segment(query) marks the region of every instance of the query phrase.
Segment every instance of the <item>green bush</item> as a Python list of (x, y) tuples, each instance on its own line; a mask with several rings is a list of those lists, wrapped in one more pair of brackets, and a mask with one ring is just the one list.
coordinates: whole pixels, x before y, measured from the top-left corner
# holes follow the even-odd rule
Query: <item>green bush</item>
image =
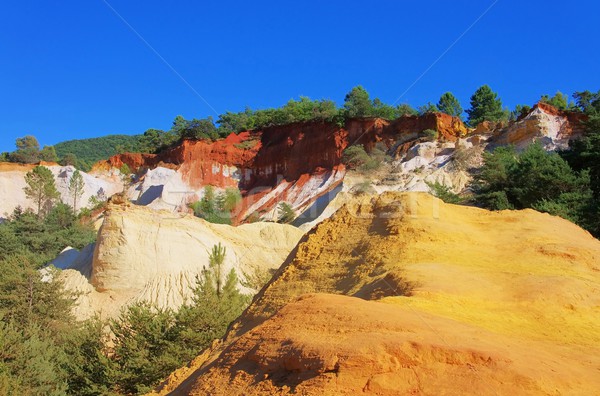
[(532, 144), (521, 153), (517, 153), (512, 147), (500, 147), (490, 153), (484, 153), (484, 164), (479, 174), (475, 176), (474, 187), (476, 201), (483, 206), (495, 210), (532, 208), (566, 218), (594, 232), (590, 222), (590, 216), (594, 216), (590, 209), (593, 205), (593, 195), (590, 185), (590, 176), (587, 170), (576, 172), (556, 153), (548, 153), (538, 144)]
[(447, 203), (458, 204), (462, 202), (462, 200), (458, 194), (452, 192), (451, 188), (440, 183), (436, 181), (437, 182), (431, 183), (427, 182), (427, 186), (428, 185), (433, 195), (438, 198)]
[(432, 142), (438, 139), (438, 133), (436, 130), (430, 129), (426, 129), (419, 134), (427, 140), (427, 141)]
[(292, 222), (296, 218), (296, 214), (291, 205), (285, 202), (281, 202), (278, 206), (279, 215), (278, 217), (278, 221), (279, 223), (288, 224)]

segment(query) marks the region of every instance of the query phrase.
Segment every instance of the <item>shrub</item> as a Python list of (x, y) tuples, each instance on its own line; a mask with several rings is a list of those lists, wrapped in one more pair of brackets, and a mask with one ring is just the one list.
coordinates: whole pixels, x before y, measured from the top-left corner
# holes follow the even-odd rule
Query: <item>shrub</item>
[(281, 202), (278, 206), (279, 215), (278, 217), (278, 221), (279, 223), (288, 224), (292, 222), (296, 217), (296, 214), (290, 204), (289, 204), (285, 202)]
[(362, 145), (352, 145), (344, 150), (342, 158), (342, 162), (350, 169), (356, 169), (361, 166), (367, 163), (370, 159), (369, 155), (366, 152)]
[(521, 153), (516, 153), (512, 147), (501, 147), (490, 153), (484, 153), (484, 164), (480, 172), (475, 178), (473, 185), (477, 202), (484, 207), (497, 210), (504, 209), (517, 209), (532, 208), (543, 211), (569, 219), (588, 229), (593, 230), (590, 219), (590, 207), (593, 207), (593, 197), (590, 185), (590, 178), (587, 171), (576, 172), (557, 153), (548, 153), (538, 144), (532, 144)]
[(436, 181), (437, 182), (431, 183), (427, 182), (427, 186), (428, 185), (432, 193), (436, 197), (447, 203), (456, 204), (463, 202), (459, 195), (454, 193), (451, 188), (440, 183)]
[(436, 130), (430, 129), (426, 129), (419, 134), (427, 140), (427, 141), (432, 142), (438, 139), (438, 133)]

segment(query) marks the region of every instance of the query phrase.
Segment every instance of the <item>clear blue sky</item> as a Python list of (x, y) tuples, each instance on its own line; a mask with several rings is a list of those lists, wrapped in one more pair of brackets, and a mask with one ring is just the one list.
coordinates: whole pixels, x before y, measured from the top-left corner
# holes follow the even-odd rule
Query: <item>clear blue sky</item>
[[(600, 6), (597, 1), (519, 1), (499, 0), (469, 31), (465, 31), (494, 1), (377, 1), (231, 2), (109, 0), (110, 5), (218, 112), (278, 106), (299, 95), (332, 99), (341, 104), (346, 91), (360, 83), (373, 95), (391, 104), (464, 32), (464, 36), (399, 100), (417, 106), (429, 101), (435, 102), (444, 91), (452, 91), (467, 108), (470, 96), (477, 87), (487, 82), (510, 108), (519, 103), (533, 104), (542, 93), (600, 90)], [(121, 21), (103, 0), (28, 1), (4, 0), (0, 17), (0, 151), (13, 151), (15, 138), (33, 133), (45, 145), (65, 140), (119, 133), (135, 134), (152, 127), (167, 129), (176, 115), (201, 118), (215, 113), (160, 58)]]

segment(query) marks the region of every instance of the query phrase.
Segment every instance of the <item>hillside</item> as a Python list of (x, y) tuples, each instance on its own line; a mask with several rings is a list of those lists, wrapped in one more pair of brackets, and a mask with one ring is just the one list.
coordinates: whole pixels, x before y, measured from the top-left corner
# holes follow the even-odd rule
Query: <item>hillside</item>
[[(226, 258), (223, 264), (225, 273), (234, 268), (241, 279), (247, 274), (252, 275), (257, 271), (266, 271), (277, 268), (297, 243), (304, 232), (289, 225), (272, 223), (255, 223), (234, 227), (210, 223), (189, 215), (174, 215), (165, 211), (156, 211), (136, 206), (109, 204), (96, 243), (79, 251), (67, 250), (53, 262), (56, 266), (65, 270), (62, 275), (67, 290), (79, 293), (76, 313), (79, 318), (86, 318), (98, 313), (106, 317), (116, 317), (123, 306), (135, 301), (147, 301), (159, 307), (176, 309), (192, 296), (192, 289), (196, 286), (197, 278), (209, 262), (209, 253), (214, 245), (220, 243), (226, 248)], [(249, 294), (257, 291), (241, 288)]]
[(328, 395), (367, 393), (382, 395), (411, 394), (516, 394), (521, 395), (592, 394), (600, 388), (599, 328), (600, 324), (600, 242), (568, 221), (532, 210), (491, 212), (477, 208), (448, 205), (424, 193), (389, 193), (353, 200), (306, 235), (275, 276), (233, 326), (224, 341), (196, 359), (190, 368), (175, 372), (159, 392), (177, 395), (232, 394), (259, 395), (281, 394)]
[(84, 139), (78, 139), (63, 142), (53, 145), (59, 158), (63, 158), (66, 154), (74, 154), (78, 160), (78, 166), (82, 169), (87, 171), (97, 162), (108, 158), (119, 153), (119, 149), (122, 151), (132, 151), (134, 152), (139, 150), (139, 135), (108, 135), (103, 137)]

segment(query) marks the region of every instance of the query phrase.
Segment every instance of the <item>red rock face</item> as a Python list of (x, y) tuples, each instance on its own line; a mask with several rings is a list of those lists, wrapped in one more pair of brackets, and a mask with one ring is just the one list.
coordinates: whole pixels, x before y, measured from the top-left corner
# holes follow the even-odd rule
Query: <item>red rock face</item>
[[(453, 140), (466, 133), (466, 129), (458, 118), (442, 114), (428, 114), (423, 116), (407, 116), (391, 122), (376, 118), (349, 120), (343, 128), (335, 124), (322, 122), (299, 123), (267, 128), (261, 131), (232, 134), (226, 138), (215, 142), (186, 140), (181, 144), (157, 155), (147, 154), (120, 154), (96, 165), (96, 170), (118, 168), (125, 164), (135, 171), (159, 166), (176, 167), (184, 180), (192, 189), (199, 189), (207, 184), (222, 187), (239, 187), (245, 197), (252, 194), (254, 202), (285, 181), (295, 191), (310, 181), (311, 175), (334, 174), (345, 171), (341, 161), (344, 149), (353, 144), (363, 144), (368, 151), (378, 142), (383, 141), (389, 148), (399, 139), (415, 139), (424, 129), (434, 129), (439, 131), (441, 139)], [(270, 198), (265, 206), (276, 205), (278, 199)], [(341, 180), (331, 185), (338, 185)], [(284, 197), (287, 191), (282, 191)]]

